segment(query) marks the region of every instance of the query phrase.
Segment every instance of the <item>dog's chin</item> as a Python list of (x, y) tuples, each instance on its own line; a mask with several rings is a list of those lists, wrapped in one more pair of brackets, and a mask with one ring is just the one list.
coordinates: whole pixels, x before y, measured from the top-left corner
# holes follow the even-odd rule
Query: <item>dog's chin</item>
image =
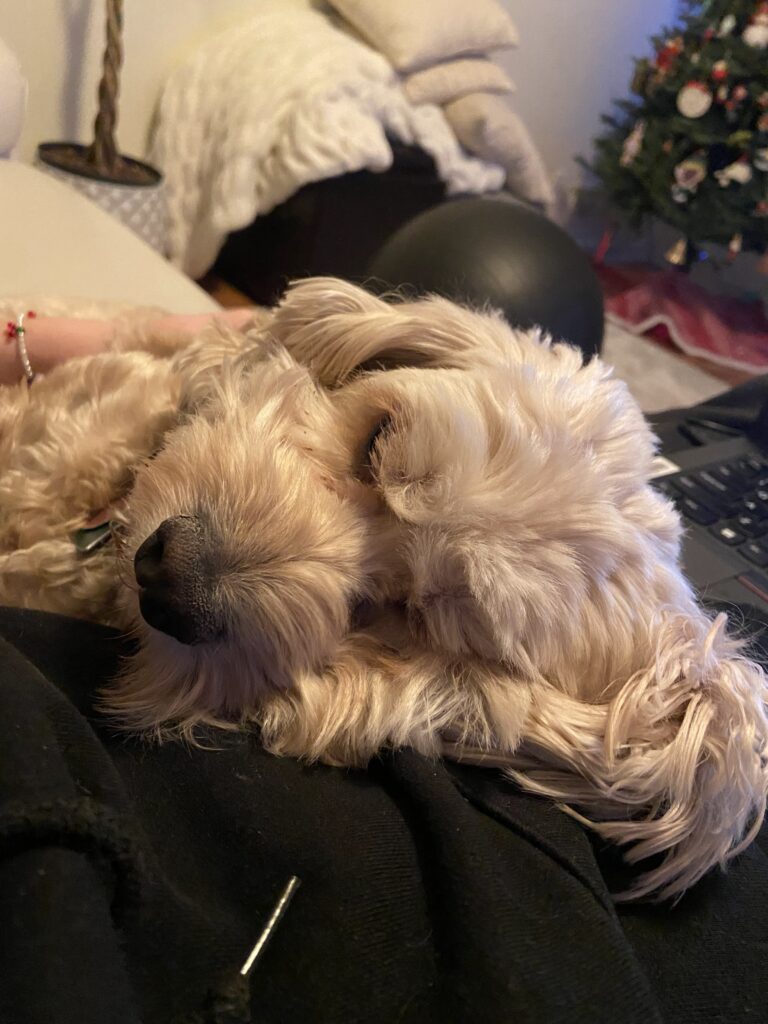
[(142, 615), (140, 596), (134, 589), (121, 593), (121, 624), (126, 633), (135, 639), (136, 648), (116, 679), (102, 695), (101, 704), (115, 725), (122, 729), (163, 739), (179, 737), (195, 742), (199, 726), (209, 725), (235, 729), (253, 716), (265, 697), (288, 688), (293, 680), (268, 645), (252, 637), (247, 646), (220, 639), (191, 643), (157, 628)]

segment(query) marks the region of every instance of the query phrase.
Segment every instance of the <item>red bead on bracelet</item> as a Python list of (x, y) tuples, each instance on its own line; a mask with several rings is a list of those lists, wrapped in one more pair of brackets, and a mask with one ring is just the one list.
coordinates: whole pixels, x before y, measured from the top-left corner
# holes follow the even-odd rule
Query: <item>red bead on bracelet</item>
[[(19, 329), (17, 325), (14, 321), (7, 321), (4, 331), (5, 336), (8, 341), (12, 341), (17, 338)], [(36, 318), (37, 314), (34, 310), (28, 310), (25, 315), (28, 319), (32, 319)]]

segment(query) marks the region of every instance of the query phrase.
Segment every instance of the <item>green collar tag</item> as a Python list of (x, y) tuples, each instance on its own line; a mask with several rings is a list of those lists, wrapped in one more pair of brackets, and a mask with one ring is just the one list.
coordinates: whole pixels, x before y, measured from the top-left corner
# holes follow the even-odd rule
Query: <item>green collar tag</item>
[(111, 536), (111, 525), (110, 520), (90, 528), (83, 528), (78, 530), (71, 536), (75, 547), (80, 554), (87, 555), (92, 553), (97, 550), (110, 540)]

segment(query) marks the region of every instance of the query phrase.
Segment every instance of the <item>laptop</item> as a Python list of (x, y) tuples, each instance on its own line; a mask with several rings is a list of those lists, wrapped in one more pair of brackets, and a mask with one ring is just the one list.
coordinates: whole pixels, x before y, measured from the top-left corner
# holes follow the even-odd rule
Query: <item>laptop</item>
[(672, 500), (680, 512), (686, 529), (682, 554), (684, 570), (702, 598), (722, 603), (733, 602), (755, 606), (764, 614), (768, 613), (768, 448), (764, 451), (744, 436), (657, 456), (652, 484)]

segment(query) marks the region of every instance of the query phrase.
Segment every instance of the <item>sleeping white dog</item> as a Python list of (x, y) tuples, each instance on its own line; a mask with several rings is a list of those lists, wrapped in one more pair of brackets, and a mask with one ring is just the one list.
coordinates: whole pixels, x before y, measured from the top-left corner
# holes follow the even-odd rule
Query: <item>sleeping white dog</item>
[[(584, 366), (577, 350), (508, 327), (499, 314), (468, 311), (440, 298), (389, 304), (339, 280), (313, 279), (294, 285), (278, 308), (241, 333), (216, 324), (183, 348), (129, 325), (108, 353), (67, 362), (31, 386), (0, 387), (0, 601), (113, 622), (137, 635), (137, 651), (103, 699), (106, 708), (125, 728), (194, 739), (198, 725), (257, 726), (269, 751), (340, 765), (365, 765), (381, 748), (398, 746), (502, 766), (523, 789), (552, 798), (628, 851), (632, 863), (663, 853), (625, 896), (674, 896), (750, 843), (762, 821), (767, 797), (765, 674), (698, 605), (679, 566), (680, 519), (670, 503), (648, 485), (655, 440), (628, 391), (598, 359)], [(72, 541), (92, 516), (110, 507), (113, 540), (89, 555)]]

